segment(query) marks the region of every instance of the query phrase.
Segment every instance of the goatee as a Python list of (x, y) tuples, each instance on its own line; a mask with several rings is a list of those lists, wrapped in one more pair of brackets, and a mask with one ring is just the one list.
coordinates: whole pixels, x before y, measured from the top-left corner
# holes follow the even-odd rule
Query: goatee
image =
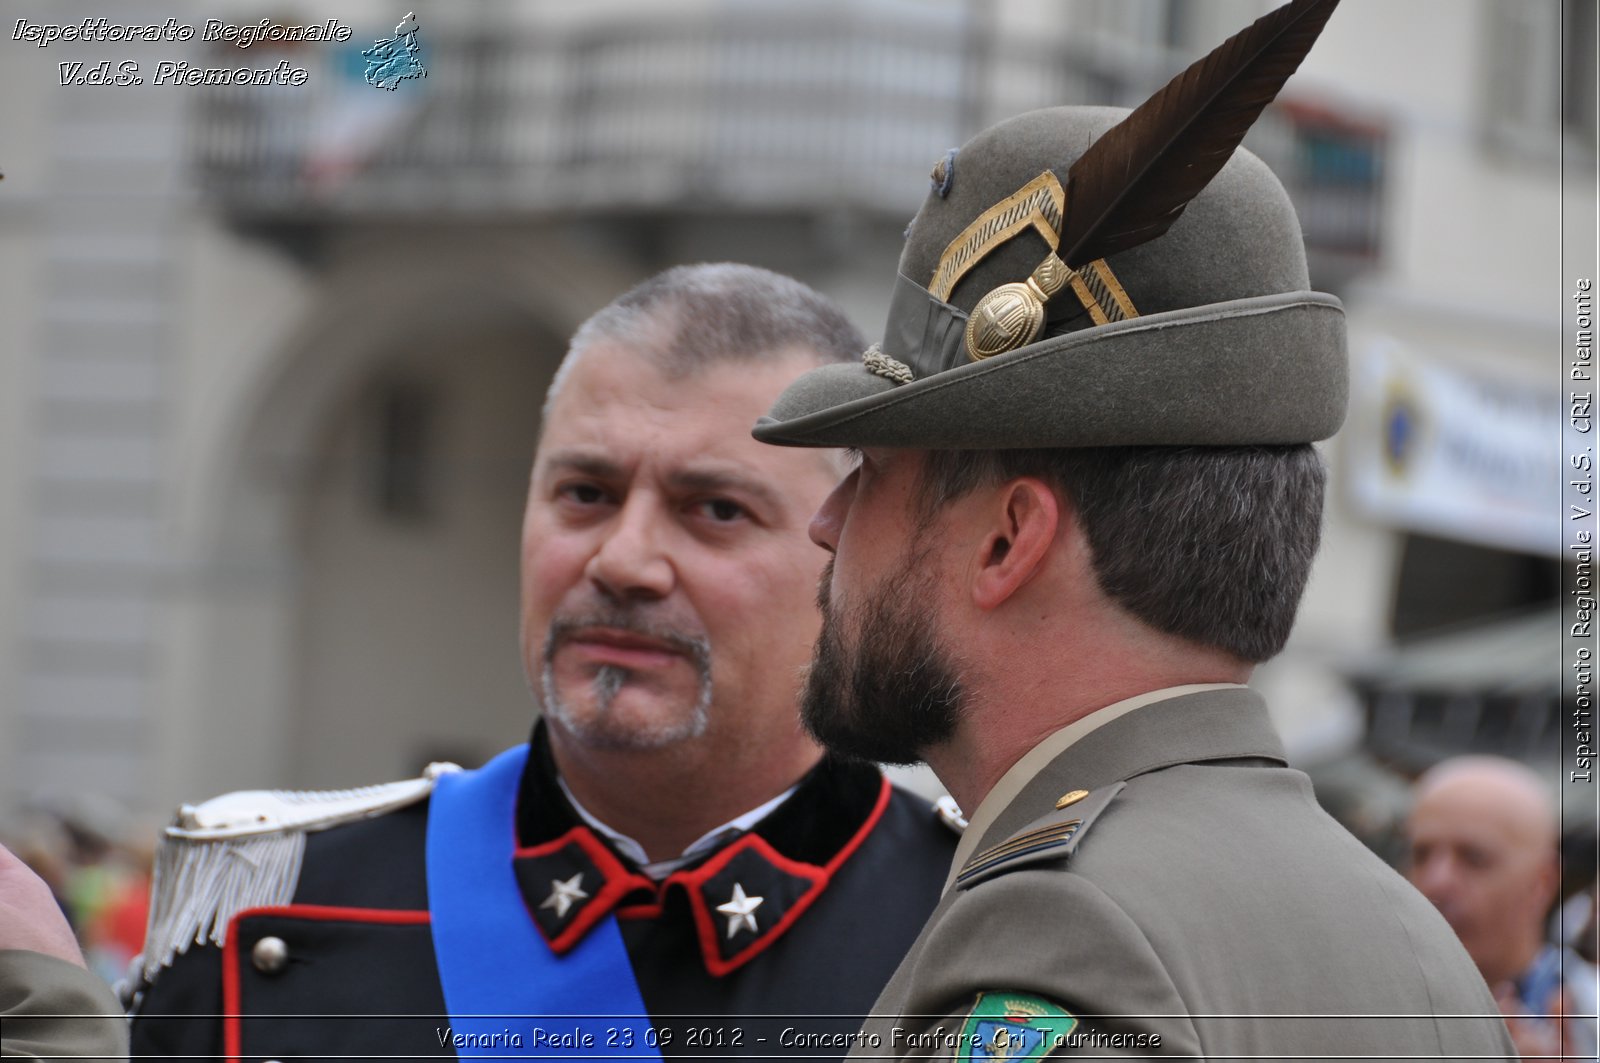
[[(560, 616), (551, 623), (544, 646), (537, 692), (542, 710), (552, 720), (591, 747), (640, 751), (662, 748), (702, 735), (709, 725), (713, 692), (710, 643), (703, 636), (651, 621), (625, 607), (601, 607), (580, 614)], [(632, 632), (666, 643), (682, 654), (696, 673), (697, 691), (675, 714), (652, 720), (621, 720), (612, 709), (620, 693), (636, 676), (630, 669), (610, 664), (598, 668), (588, 684), (591, 704), (569, 701), (558, 688), (554, 662), (557, 650), (571, 634), (593, 626)]]

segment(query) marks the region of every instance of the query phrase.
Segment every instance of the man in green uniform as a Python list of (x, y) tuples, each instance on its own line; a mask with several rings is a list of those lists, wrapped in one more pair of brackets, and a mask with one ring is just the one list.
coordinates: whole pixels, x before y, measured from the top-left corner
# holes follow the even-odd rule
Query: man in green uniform
[(1430, 904), (1319, 809), (1305, 775), (1289, 769), (1262, 699), (1243, 684), (1285, 644), (1317, 544), (1325, 473), (1311, 444), (1337, 431), (1347, 402), (1343, 312), (1337, 298), (1311, 290), (1296, 215), (1280, 184), (1238, 141), (1320, 33), (1333, 0), (1297, 0), (1237, 34), (1134, 112), (1069, 107), (1026, 114), (987, 130), (934, 166), (931, 191), (909, 230), (884, 339), (857, 364), (822, 367), (790, 385), (755, 431), (778, 445), (856, 447), (862, 459), (812, 519), (811, 536), (834, 556), (820, 587), (825, 616), (803, 706), (808, 727), (834, 749), (884, 761), (927, 760), (971, 819), (938, 908), (874, 1007), (858, 1055), (983, 1060), (1036, 1059), (1052, 1051), (1230, 1057), (1488, 1057), (1513, 1054), (1492, 999), (1461, 945)]
[(6, 848), (0, 845), (0, 1054), (7, 1057), (46, 1058), (125, 1059), (128, 1043), (127, 1028), (111, 988), (87, 968), (71, 928), (46, 883)]

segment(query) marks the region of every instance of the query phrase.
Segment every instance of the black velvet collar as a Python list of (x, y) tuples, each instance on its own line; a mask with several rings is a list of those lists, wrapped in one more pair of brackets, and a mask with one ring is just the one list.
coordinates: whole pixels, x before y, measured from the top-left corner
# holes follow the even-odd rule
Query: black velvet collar
[[(541, 721), (535, 728), (517, 799), (518, 846), (512, 863), (531, 918), (553, 951), (565, 954), (611, 912), (628, 919), (669, 919), (671, 910), (686, 911), (709, 973), (720, 978), (747, 964), (786, 933), (830, 885), (834, 875), (878, 824), (889, 799), (891, 789), (874, 766), (824, 757), (801, 781), (788, 799), (747, 831), (730, 838), (659, 882), (651, 881), (608, 840), (585, 824), (559, 786), (547, 730)], [(640, 794), (639, 799), (670, 800), (670, 795)]]
[[(789, 860), (824, 866), (862, 829), (878, 804), (883, 780), (877, 768), (869, 763), (838, 758), (828, 754), (806, 775), (790, 798), (750, 829)], [(530, 753), (519, 789), (517, 815), (518, 844), (526, 848), (549, 843), (584, 822), (561, 789), (545, 721), (535, 723), (530, 740)], [(690, 868), (713, 857), (720, 847), (697, 858)], [(637, 866), (619, 852), (618, 859), (632, 871)]]

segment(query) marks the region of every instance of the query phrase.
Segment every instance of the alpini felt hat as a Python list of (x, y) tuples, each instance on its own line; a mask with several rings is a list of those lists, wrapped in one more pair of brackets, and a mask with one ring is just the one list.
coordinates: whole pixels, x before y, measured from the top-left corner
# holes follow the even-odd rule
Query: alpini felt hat
[(1229, 39), (1133, 111), (1066, 106), (1023, 114), (984, 131), (934, 166), (931, 191), (908, 231), (884, 336), (856, 362), (809, 371), (783, 392), (753, 431), (764, 442), (801, 446), (948, 448), (1290, 444), (1326, 439), (1342, 424), (1348, 395), (1344, 316), (1337, 298), (1311, 290), (1300, 226), (1286, 192), (1263, 162), (1237, 145), (1319, 35), (1337, 0), (1294, 0)]

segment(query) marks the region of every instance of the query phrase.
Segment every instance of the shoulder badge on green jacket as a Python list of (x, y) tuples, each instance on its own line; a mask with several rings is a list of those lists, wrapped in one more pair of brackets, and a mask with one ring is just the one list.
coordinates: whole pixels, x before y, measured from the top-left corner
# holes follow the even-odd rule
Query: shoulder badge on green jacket
[(455, 764), (435, 763), (416, 779), (347, 790), (329, 791), (243, 791), (226, 794), (197, 805), (183, 805), (166, 831), (155, 858), (149, 920), (141, 965), (146, 982), (193, 944), (224, 944), (229, 923), (237, 913), (252, 908), (289, 904), (298, 882), (306, 833), (386, 813), (427, 798), (440, 775), (460, 770)]
[(1035, 820), (1003, 842), (975, 854), (958, 872), (955, 881), (956, 888), (965, 889), (994, 876), (1030, 864), (1069, 857), (1075, 851), (1089, 828), (1126, 784), (1117, 782), (1093, 791), (1074, 791), (1062, 796), (1055, 809)]
[(1052, 1002), (1033, 994), (1000, 992), (984, 992), (979, 994), (962, 1027), (956, 1059), (963, 1063), (1036, 1063), (1056, 1049), (1068, 1044), (1078, 1021), (1072, 1013)]

